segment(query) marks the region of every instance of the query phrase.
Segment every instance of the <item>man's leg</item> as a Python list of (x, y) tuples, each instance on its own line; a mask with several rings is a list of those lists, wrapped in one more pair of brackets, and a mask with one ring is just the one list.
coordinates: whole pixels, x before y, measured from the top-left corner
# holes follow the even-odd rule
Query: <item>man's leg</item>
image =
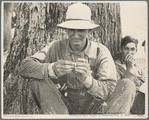
[(68, 114), (68, 112), (67, 108), (64, 103), (62, 99), (61, 100), (61, 95), (59, 91), (57, 89), (52, 81), (49, 81), (48, 85), (47, 82), (44, 80), (32, 80), (31, 83), (31, 88), (33, 92), (33, 97), (34, 95), (35, 101), (36, 103), (41, 110), (43, 114)]
[(130, 112), (130, 108), (131, 108), (135, 98), (136, 90), (135, 84), (130, 80), (128, 79), (121, 79), (123, 80), (119, 80), (114, 93), (110, 96), (110, 98), (106, 101), (107, 105), (104, 110), (105, 113), (110, 114), (129, 114)]

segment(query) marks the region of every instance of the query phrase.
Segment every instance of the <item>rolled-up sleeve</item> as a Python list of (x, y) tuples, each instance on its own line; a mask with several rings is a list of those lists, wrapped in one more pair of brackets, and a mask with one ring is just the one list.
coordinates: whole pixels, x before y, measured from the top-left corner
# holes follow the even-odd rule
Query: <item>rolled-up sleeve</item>
[(136, 68), (136, 74), (133, 74), (136, 79), (133, 81), (135, 83), (137, 91), (139, 91), (140, 87), (145, 81), (145, 77), (143, 73), (141, 68), (137, 65), (136, 66), (135, 70)]
[(145, 82), (145, 77), (142, 70), (139, 66), (140, 65), (136, 65), (137, 73), (136, 75), (137, 77), (140, 81), (140, 85)]
[(92, 78), (92, 82), (93, 81), (91, 86), (88, 90), (89, 93), (94, 96), (98, 98), (103, 98), (101, 99), (106, 100), (108, 96), (110, 96), (114, 91), (117, 84), (116, 68), (112, 57), (108, 49), (104, 46), (98, 46), (100, 47), (100, 51), (98, 57), (95, 62), (96, 69), (95, 70), (95, 74), (96, 78)]
[(44, 48), (40, 51), (36, 53), (32, 56), (25, 58), (21, 63), (19, 70), (19, 75), (23, 76), (24, 77), (32, 78), (43, 79), (45, 75), (45, 72), (46, 71), (48, 70), (48, 72), (46, 72), (46, 73), (53, 72), (51, 68), (51, 70), (49, 70), (48, 69), (49, 63), (50, 65), (49, 61), (50, 63), (50, 59), (51, 55), (50, 57), (51, 45), (52, 46), (54, 42), (52, 42), (49, 44)]
[(47, 72), (48, 68), (48, 64), (50, 63), (41, 63), (37, 60), (33, 58), (29, 58), (29, 57), (25, 59), (24, 59), (21, 64), (19, 69), (19, 73), (20, 75), (25, 77), (32, 78), (43, 79), (44, 77), (44, 71), (46, 70)]

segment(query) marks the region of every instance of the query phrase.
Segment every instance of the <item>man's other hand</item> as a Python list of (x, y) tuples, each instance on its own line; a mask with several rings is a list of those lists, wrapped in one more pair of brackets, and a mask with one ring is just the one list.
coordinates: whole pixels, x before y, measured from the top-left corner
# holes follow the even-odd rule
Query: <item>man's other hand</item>
[(77, 76), (78, 74), (80, 78), (80, 82), (81, 80), (82, 82), (86, 80), (85, 79), (89, 76), (91, 76), (91, 72), (90, 69), (91, 71), (90, 66), (87, 60), (83, 58), (78, 58), (78, 61), (76, 62), (75, 71), (77, 72)]
[(135, 58), (134, 60), (133, 55), (129, 54), (128, 54), (125, 59), (127, 69), (129, 69), (133, 68), (135, 63)]
[(137, 70), (135, 66), (135, 58), (134, 60), (133, 55), (129, 54), (128, 54), (125, 59), (126, 63), (126, 68), (127, 66), (126, 70), (134, 75), (137, 75)]
[(85, 87), (90, 88), (90, 87), (92, 84), (92, 79), (90, 66), (87, 60), (83, 58), (78, 58), (78, 61), (76, 62), (75, 71), (77, 72), (77, 76), (78, 76), (80, 81), (82, 82)]

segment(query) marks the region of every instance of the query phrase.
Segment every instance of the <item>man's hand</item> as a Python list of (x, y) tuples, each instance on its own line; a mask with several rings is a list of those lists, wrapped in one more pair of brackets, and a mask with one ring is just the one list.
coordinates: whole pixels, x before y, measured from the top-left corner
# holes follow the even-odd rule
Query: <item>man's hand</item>
[(125, 59), (127, 69), (126, 67), (126, 69), (127, 71), (135, 75), (138, 73), (136, 73), (137, 71), (135, 65), (134, 67), (135, 63), (135, 58), (134, 60), (133, 56), (134, 55), (128, 54)]
[(134, 61), (135, 63), (133, 56), (134, 55), (128, 54), (125, 59), (127, 69), (131, 69), (134, 65)]
[(58, 78), (59, 77), (69, 73), (74, 69), (74, 65), (75, 63), (71, 61), (64, 60), (60, 60), (56, 62), (53, 67), (54, 72)]
[(80, 81), (88, 88), (91, 86), (92, 82), (92, 78), (91, 73), (90, 66), (87, 61), (86, 59), (82, 58), (78, 58), (78, 62), (77, 60), (75, 67), (75, 71), (76, 71)]

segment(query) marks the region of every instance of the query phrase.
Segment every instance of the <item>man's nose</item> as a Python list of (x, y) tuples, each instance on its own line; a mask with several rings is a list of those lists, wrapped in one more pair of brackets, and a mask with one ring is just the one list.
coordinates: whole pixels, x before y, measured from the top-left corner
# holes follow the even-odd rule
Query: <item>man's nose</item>
[(76, 29), (74, 32), (74, 37), (77, 38), (79, 37), (78, 31)]
[(127, 54), (131, 54), (133, 52), (129, 49), (127, 52)]

